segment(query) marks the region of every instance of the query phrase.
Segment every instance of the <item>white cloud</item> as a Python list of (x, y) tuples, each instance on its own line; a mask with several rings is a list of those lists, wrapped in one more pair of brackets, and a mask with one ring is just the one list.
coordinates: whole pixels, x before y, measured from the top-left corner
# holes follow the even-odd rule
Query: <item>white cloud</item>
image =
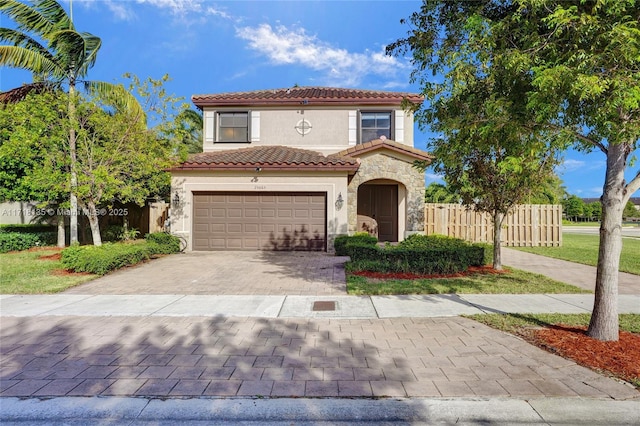
[(603, 188), (601, 187), (594, 187), (587, 189), (585, 192), (590, 195), (595, 196), (601, 196), (603, 192)]
[(98, 3), (103, 4), (108, 8), (117, 19), (124, 20), (132, 20), (137, 16), (134, 10), (135, 5), (146, 5), (168, 12), (184, 22), (200, 21), (207, 16), (216, 16), (225, 19), (233, 20), (231, 15), (206, 0), (131, 0), (127, 1), (115, 0), (76, 0), (88, 7)]
[(591, 161), (587, 161), (571, 159), (566, 159), (558, 168), (559, 173), (563, 173), (581, 171), (587, 171), (604, 170), (606, 166), (606, 162), (603, 160)]
[(437, 181), (443, 181), (444, 179), (444, 175), (442, 175), (431, 173), (426, 173), (426, 175), (425, 175), (428, 180)]
[(123, 2), (107, 1), (106, 4), (107, 8), (112, 12), (117, 19), (126, 21), (133, 20), (136, 16), (135, 12)]
[(561, 171), (564, 172), (569, 172), (573, 171), (578, 170), (584, 167), (585, 163), (585, 161), (569, 159), (566, 159), (560, 167)]
[(570, 188), (568, 192), (579, 196), (583, 198), (594, 198), (602, 196), (602, 187), (592, 187), (590, 188)]
[(288, 64), (302, 66), (317, 71), (325, 73), (325, 83), (329, 85), (352, 86), (357, 86), (366, 75), (375, 75), (387, 78), (395, 76), (398, 70), (407, 67), (395, 58), (386, 56), (382, 51), (357, 53), (333, 46), (319, 39), (315, 36), (307, 34), (304, 28), (298, 28), (290, 29), (281, 25), (273, 28), (268, 24), (262, 24), (256, 27), (244, 27), (237, 29), (237, 37), (247, 41), (250, 48), (267, 57), (271, 63), (278, 65)]
[(184, 15), (188, 13), (198, 13), (202, 12), (202, 0), (136, 0), (137, 3), (142, 4), (147, 4), (156, 7), (160, 9), (164, 9), (168, 10), (172, 13), (178, 15)]

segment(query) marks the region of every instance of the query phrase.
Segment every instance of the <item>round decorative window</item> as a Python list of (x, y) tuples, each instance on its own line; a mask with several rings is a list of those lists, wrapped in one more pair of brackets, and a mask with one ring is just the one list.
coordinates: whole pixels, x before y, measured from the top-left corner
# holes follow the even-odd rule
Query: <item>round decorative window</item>
[(312, 127), (311, 123), (305, 119), (302, 119), (296, 124), (295, 128), (298, 133), (303, 136), (307, 134), (311, 131)]

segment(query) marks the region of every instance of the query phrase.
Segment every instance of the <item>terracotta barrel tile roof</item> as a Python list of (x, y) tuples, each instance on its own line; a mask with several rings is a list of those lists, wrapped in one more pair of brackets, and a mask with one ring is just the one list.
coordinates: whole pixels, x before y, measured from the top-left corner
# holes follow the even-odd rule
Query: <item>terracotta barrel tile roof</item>
[(413, 93), (355, 89), (347, 89), (324, 87), (295, 87), (289, 88), (240, 92), (234, 92), (215, 94), (193, 95), (192, 100), (197, 107), (211, 106), (288, 105), (333, 105), (337, 104), (378, 105), (400, 105), (404, 99), (416, 104), (420, 103), (424, 100), (423, 96)]
[(305, 170), (328, 171), (342, 170), (347, 171), (357, 171), (359, 164), (355, 158), (326, 157), (318, 152), (282, 146), (257, 146), (246, 148), (209, 152), (192, 155), (183, 163), (172, 170), (176, 171), (183, 170), (253, 170), (258, 167), (270, 170)]
[(431, 162), (433, 158), (429, 153), (401, 143), (386, 139), (378, 139), (351, 147), (330, 156), (331, 157), (335, 156), (342, 158), (354, 158), (364, 153), (384, 148), (407, 155), (416, 159)]

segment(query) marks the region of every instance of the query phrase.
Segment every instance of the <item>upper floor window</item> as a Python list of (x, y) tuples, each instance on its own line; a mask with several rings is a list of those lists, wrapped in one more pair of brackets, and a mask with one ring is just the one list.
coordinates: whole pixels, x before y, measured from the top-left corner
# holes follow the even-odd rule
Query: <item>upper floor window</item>
[(249, 112), (220, 112), (218, 115), (218, 142), (249, 142)]
[(389, 139), (393, 139), (392, 126), (392, 114), (390, 111), (382, 112), (361, 112), (361, 137), (360, 142), (362, 143), (381, 138), (383, 136)]

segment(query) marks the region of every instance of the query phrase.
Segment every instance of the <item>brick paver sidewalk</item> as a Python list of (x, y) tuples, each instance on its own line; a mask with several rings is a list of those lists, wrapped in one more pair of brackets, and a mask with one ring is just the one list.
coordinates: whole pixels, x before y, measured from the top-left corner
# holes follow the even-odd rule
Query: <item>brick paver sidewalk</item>
[(3, 317), (0, 330), (0, 396), (41, 397), (109, 395), (144, 396), (338, 396), (533, 397), (588, 397), (621, 399), (636, 398), (640, 395), (634, 388), (598, 374), (562, 358), (545, 352), (517, 338), (461, 317), (381, 320), (291, 319), (168, 317), (53, 317), (25, 318)]

